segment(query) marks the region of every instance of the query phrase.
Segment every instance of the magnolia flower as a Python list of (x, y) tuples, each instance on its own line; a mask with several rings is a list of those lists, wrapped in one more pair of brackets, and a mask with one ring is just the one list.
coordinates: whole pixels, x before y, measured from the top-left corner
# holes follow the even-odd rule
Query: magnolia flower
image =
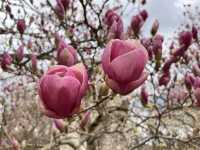
[(126, 41), (116, 39), (115, 40), (111, 40), (107, 45), (102, 56), (102, 63), (103, 69), (106, 75), (106, 81), (108, 86), (116, 92), (122, 94), (127, 94), (137, 88), (146, 80), (147, 76), (147, 75), (144, 71), (145, 66), (148, 60), (148, 54), (146, 50), (141, 44), (139, 41), (133, 40), (124, 40)]
[(59, 119), (72, 116), (79, 109), (81, 102), (82, 97), (84, 96), (87, 90), (88, 86), (88, 78), (87, 71), (83, 65), (81, 64), (77, 64), (77, 65), (70, 67), (65, 66), (61, 65), (51, 67), (41, 78), (39, 82), (39, 86), (40, 106), (42, 110), (43, 113), (49, 117)]

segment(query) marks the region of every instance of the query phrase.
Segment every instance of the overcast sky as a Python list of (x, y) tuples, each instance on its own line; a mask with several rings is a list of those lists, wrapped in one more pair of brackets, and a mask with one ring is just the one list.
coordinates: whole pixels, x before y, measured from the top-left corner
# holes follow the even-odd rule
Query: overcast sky
[[(183, 13), (184, 8), (184, 4), (192, 4), (190, 5), (195, 6), (199, 5), (200, 7), (200, 0), (147, 0), (147, 4), (143, 7), (148, 11), (149, 14), (149, 17), (143, 28), (145, 35), (150, 34), (148, 33), (154, 19), (158, 19), (160, 23), (160, 27), (159, 32), (160, 32), (166, 36), (164, 37), (170, 37), (174, 31), (178, 28), (179, 25), (184, 22)], [(126, 10), (126, 12), (124, 15), (124, 17), (131, 18), (136, 10), (137, 9), (134, 9), (133, 5), (129, 5)], [(127, 23), (125, 20), (125, 24), (127, 25)]]

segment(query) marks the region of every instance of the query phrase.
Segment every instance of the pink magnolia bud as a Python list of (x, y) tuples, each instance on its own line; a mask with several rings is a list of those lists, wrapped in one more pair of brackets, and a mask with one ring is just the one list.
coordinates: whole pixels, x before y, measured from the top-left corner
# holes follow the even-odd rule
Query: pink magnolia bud
[(61, 2), (66, 12), (67, 8), (68, 9), (70, 4), (70, 0), (61, 0)]
[(7, 6), (5, 7), (7, 12), (10, 13), (11, 13), (11, 9), (9, 5), (5, 5)]
[[(55, 33), (54, 35), (56, 48), (58, 48), (60, 43), (60, 41), (61, 43), (63, 39), (62, 38), (58, 33)], [(64, 42), (64, 41), (63, 40), (63, 42)]]
[(177, 49), (172, 55), (175, 57), (179, 57), (184, 55), (187, 49), (188, 48), (184, 45), (183, 45)]
[(1, 65), (2, 69), (5, 70), (6, 70), (8, 66), (12, 64), (12, 57), (6, 52), (4, 52), (2, 56)]
[(114, 21), (120, 20), (121, 18), (113, 9), (109, 9), (106, 13), (103, 19), (104, 23), (109, 26), (111, 26), (112, 25)]
[(19, 62), (22, 61), (22, 60), (24, 56), (24, 46), (22, 45), (20, 46), (19, 46), (16, 52), (17, 59)]
[(55, 126), (60, 132), (64, 132), (65, 130), (65, 124), (64, 120), (60, 119), (54, 119), (53, 122)]
[(171, 56), (164, 64), (162, 70), (164, 72), (168, 72), (172, 64), (176, 62), (177, 60), (177, 58), (173, 56)]
[(194, 84), (195, 80), (195, 76), (194, 78), (193, 74), (189, 73), (186, 73), (185, 80), (185, 84), (188, 89), (192, 89), (191, 88)]
[(134, 32), (135, 35), (138, 35), (139, 32), (144, 23), (144, 22), (143, 18), (139, 15), (135, 15), (137, 16), (133, 16), (131, 22), (131, 28)]
[(146, 4), (146, 0), (141, 0), (141, 4), (144, 5)]
[(179, 102), (183, 102), (186, 98), (188, 96), (188, 92), (183, 88), (181, 86), (179, 87), (175, 87), (170, 89), (168, 97), (170, 101), (171, 99), (173, 103), (174, 102), (176, 101)]
[(193, 82), (193, 86), (196, 90), (196, 88), (200, 88), (200, 77), (195, 77), (194, 84)]
[(147, 76), (147, 75), (144, 71), (145, 66), (148, 60), (148, 55), (147, 51), (142, 45), (139, 41), (133, 40), (122, 40), (114, 39), (116, 40), (111, 40), (107, 45), (103, 53), (102, 58), (102, 63), (103, 69), (105, 73), (107, 76), (106, 81), (108, 86), (116, 92), (122, 94), (127, 94), (137, 88), (146, 80)]
[(192, 28), (192, 33), (193, 39), (198, 40), (198, 32), (196, 27), (194, 25)]
[(156, 34), (159, 28), (159, 23), (157, 19), (153, 22), (153, 24), (151, 30), (151, 34), (154, 35)]
[(20, 150), (20, 145), (17, 140), (13, 137), (10, 139), (11, 145), (12, 143), (13, 150)]
[(143, 106), (146, 106), (148, 103), (148, 96), (149, 96), (146, 90), (145, 89), (144, 85), (141, 89), (140, 98), (141, 96), (141, 104), (142, 102)]
[(33, 72), (36, 72), (37, 68), (37, 56), (35, 54), (31, 54), (31, 60), (32, 68)]
[(174, 50), (174, 42), (172, 42), (169, 48), (172, 50), (173, 48)]
[(57, 58), (58, 64), (63, 65), (69, 66), (74, 65), (77, 61), (77, 53), (75, 49), (71, 46), (66, 44), (66, 43), (63, 42), (65, 41), (61, 41), (57, 50)]
[(27, 44), (27, 46), (30, 50), (32, 47), (32, 40), (30, 38)]
[(147, 17), (148, 19), (148, 14), (146, 10), (142, 10), (139, 14), (141, 15), (144, 21), (146, 21)]
[(105, 15), (103, 21), (104, 19), (104, 23), (108, 26), (109, 30), (109, 35), (110, 33), (111, 38), (116, 38), (120, 39), (122, 38), (122, 34), (124, 29), (123, 30), (124, 26), (123, 28), (123, 22), (120, 16), (116, 13), (115, 13), (113, 9), (111, 9), (107, 11)]
[(23, 34), (26, 28), (25, 20), (23, 19), (19, 19), (17, 22), (17, 28), (20, 34)]
[(152, 42), (151, 38), (143, 38), (141, 41), (141, 42), (146, 49), (147, 49), (148, 55), (150, 60), (152, 60), (153, 56), (153, 49)]
[(198, 64), (194, 64), (193, 66), (192, 64), (192, 72), (193, 72), (195, 76), (200, 76), (200, 68)]
[(153, 49), (153, 51), (156, 57), (160, 57), (157, 59), (160, 59), (162, 52), (162, 46), (164, 39), (162, 35), (156, 34), (158, 35), (155, 35), (152, 41)]
[(200, 88), (196, 88), (194, 91), (194, 95), (196, 99), (196, 102), (197, 106), (200, 106)]
[(91, 113), (90, 111), (87, 111), (84, 115), (80, 123), (80, 128), (82, 128), (82, 129), (86, 126), (90, 119)]
[(59, 20), (63, 20), (65, 16), (65, 9), (61, 1), (62, 0), (56, 0), (57, 2), (57, 4), (55, 8), (55, 11), (59, 19)]
[(84, 66), (85, 65), (79, 64), (69, 67), (61, 65), (51, 67), (41, 78), (39, 82), (39, 93), (40, 99), (39, 104), (43, 113), (47, 116), (52, 118), (61, 119), (63, 118), (72, 116), (80, 107), (82, 97), (85, 95), (88, 87), (88, 78), (87, 71)]
[(170, 73), (168, 72), (164, 72), (160, 78), (159, 81), (159, 86), (164, 85), (165, 86), (169, 83), (170, 79)]
[(119, 22), (114, 21), (109, 31), (111, 35), (110, 36), (111, 38), (116, 39), (122, 39), (123, 38), (122, 34), (123, 36), (123, 24), (122, 20), (117, 21)]
[(184, 31), (180, 33), (179, 38), (179, 44), (182, 45), (186, 46), (188, 48), (190, 45), (192, 41), (192, 33), (188, 31)]

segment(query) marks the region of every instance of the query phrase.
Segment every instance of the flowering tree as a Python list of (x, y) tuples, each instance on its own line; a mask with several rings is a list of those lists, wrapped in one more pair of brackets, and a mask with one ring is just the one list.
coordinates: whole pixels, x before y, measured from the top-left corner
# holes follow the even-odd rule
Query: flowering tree
[[(186, 27), (181, 29), (168, 48), (163, 46), (164, 37), (159, 32), (159, 21), (155, 20), (152, 26), (149, 37), (143, 37), (142, 32), (143, 26), (150, 14), (144, 9), (138, 9), (138, 12), (133, 14), (131, 20), (125, 20), (122, 16), (126, 8), (121, 0), (114, 3), (110, 0), (95, 1), (79, 0), (48, 0), (44, 1), (24, 0), (15, 1), (5, 0), (0, 2), (1, 10), (0, 21), (1, 51), (0, 57), (1, 63), (1, 87), (0, 112), (1, 116), (0, 137), (0, 148), (17, 150), (24, 149), (80, 149), (97, 150), (114, 149), (125, 150), (153, 148), (176, 149), (186, 149), (190, 148), (197, 149), (200, 145), (198, 109), (200, 104), (200, 77), (198, 25), (190, 20)], [(140, 6), (145, 5), (146, 0), (135, 1), (125, 1), (129, 5)], [(197, 16), (190, 13), (189, 18)], [(124, 22), (128, 22), (129, 26), (125, 27)]]

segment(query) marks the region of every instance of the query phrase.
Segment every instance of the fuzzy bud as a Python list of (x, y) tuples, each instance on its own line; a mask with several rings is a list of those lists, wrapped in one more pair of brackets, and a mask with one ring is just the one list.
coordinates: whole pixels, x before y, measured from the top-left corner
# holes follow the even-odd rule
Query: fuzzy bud
[(87, 111), (84, 115), (80, 123), (80, 128), (82, 128), (83, 129), (87, 124), (90, 120), (91, 112), (89, 111)]
[(22, 61), (22, 60), (24, 56), (24, 46), (22, 45), (20, 46), (19, 46), (16, 52), (16, 55), (17, 59), (19, 62)]
[(159, 23), (157, 19), (153, 22), (153, 24), (151, 30), (151, 34), (154, 36), (157, 32), (159, 28)]
[(1, 65), (2, 69), (5, 70), (6, 70), (8, 66), (12, 64), (12, 57), (6, 52), (4, 52), (2, 56)]
[(140, 98), (141, 96), (141, 103), (144, 105), (142, 106), (146, 106), (148, 103), (148, 94), (144, 86), (141, 88)]
[(65, 130), (65, 123), (63, 119), (54, 119), (53, 122), (55, 126), (60, 132), (64, 132)]
[(192, 33), (188, 31), (184, 31), (180, 33), (179, 38), (179, 44), (182, 45), (186, 46), (188, 48), (190, 45), (192, 41)]
[(23, 19), (19, 19), (17, 22), (17, 28), (20, 34), (22, 35), (24, 32), (26, 28), (25, 20)]

